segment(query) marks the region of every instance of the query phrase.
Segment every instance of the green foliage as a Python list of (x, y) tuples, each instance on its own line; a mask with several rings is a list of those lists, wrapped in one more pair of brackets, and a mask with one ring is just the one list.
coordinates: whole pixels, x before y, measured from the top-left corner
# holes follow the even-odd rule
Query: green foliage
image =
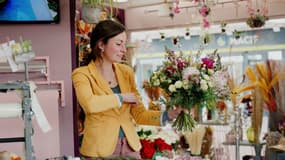
[(264, 16), (260, 14), (257, 14), (247, 19), (246, 23), (247, 23), (249, 27), (254, 28), (256, 28), (261, 27), (265, 25), (266, 20), (268, 20), (268, 17), (266, 16)]
[(150, 130), (146, 130), (146, 131), (142, 129), (139, 131), (137, 131), (138, 136), (142, 138), (146, 138), (150, 136), (152, 133)]

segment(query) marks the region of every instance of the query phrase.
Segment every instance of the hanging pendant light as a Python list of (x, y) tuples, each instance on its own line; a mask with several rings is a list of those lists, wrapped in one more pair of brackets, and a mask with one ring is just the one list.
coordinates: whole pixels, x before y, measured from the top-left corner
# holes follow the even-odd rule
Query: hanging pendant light
[(124, 3), (129, 1), (127, 0), (112, 0), (115, 2), (120, 3)]

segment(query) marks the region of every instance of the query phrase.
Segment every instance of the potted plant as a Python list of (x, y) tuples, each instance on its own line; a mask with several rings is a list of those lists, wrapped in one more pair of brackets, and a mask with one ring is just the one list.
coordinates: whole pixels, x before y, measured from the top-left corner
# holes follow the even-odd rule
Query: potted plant
[(247, 23), (249, 27), (253, 28), (257, 28), (261, 27), (265, 25), (266, 20), (268, 20), (268, 17), (264, 15), (260, 14), (259, 10), (257, 10), (257, 13), (252, 15), (247, 19), (246, 23)]
[[(97, 23), (104, 17), (106, 18), (107, 13), (106, 12), (104, 9), (105, 9), (105, 1), (103, 0), (83, 0), (82, 3), (82, 19), (87, 23)], [(113, 1), (111, 0), (109, 0), (110, 13), (110, 17), (112, 17), (112, 11)], [(103, 16), (104, 15), (106, 16)]]

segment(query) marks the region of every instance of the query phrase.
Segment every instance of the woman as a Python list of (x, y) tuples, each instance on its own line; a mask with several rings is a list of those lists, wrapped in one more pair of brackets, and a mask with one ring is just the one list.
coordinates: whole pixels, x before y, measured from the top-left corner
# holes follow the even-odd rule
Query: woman
[(141, 147), (140, 141), (135, 129), (135, 123), (150, 125), (161, 125), (168, 119), (172, 119), (180, 113), (181, 109), (171, 110), (167, 112), (153, 111), (146, 110), (143, 105), (136, 87), (133, 70), (128, 66), (120, 63), (124, 54), (127, 52), (126, 47), (127, 37), (124, 26), (116, 22), (110, 20), (106, 20), (98, 23), (92, 32), (90, 45), (92, 50), (90, 57), (90, 61), (87, 66), (80, 67), (74, 70), (72, 76), (74, 86), (78, 101), (86, 115), (84, 125), (84, 134), (81, 147), (79, 152), (86, 158), (92, 158), (99, 157), (103, 158), (120, 157), (132, 157), (140, 160), (139, 151)]

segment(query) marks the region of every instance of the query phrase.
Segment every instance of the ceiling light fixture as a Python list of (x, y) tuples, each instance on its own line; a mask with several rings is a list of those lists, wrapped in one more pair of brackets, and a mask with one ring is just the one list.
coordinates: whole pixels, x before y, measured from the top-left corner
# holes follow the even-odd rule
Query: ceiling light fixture
[(191, 37), (189, 28), (186, 28), (186, 33), (185, 31), (184, 39), (189, 40)]
[(274, 26), (273, 29), (274, 32), (280, 32), (280, 27), (276, 26)]
[(112, 0), (115, 2), (120, 3), (124, 3), (129, 1), (127, 0)]

